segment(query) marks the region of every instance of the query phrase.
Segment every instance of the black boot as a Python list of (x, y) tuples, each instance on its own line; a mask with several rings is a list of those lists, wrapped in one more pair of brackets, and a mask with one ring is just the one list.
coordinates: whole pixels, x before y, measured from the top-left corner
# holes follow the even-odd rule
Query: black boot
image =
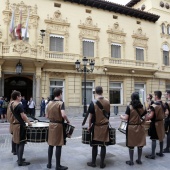
[(105, 168), (106, 164), (104, 163), (106, 152), (106, 148), (107, 147), (103, 146), (101, 148), (100, 158), (101, 156), (100, 168), (103, 168), (101, 169)]
[(152, 153), (153, 154), (144, 156), (149, 159), (155, 159), (155, 154), (156, 144), (156, 140), (152, 140)]
[(163, 157), (164, 156), (163, 151), (163, 142), (164, 141), (160, 142), (160, 152), (155, 154), (158, 156)]
[(133, 158), (134, 153), (134, 149), (131, 148), (131, 150), (129, 147), (129, 151), (130, 161), (126, 161), (126, 164), (131, 165), (129, 166), (134, 165)]
[(138, 159), (136, 161), (137, 164), (142, 164), (141, 160), (142, 152), (142, 147), (138, 147)]
[(92, 162), (87, 162), (87, 165), (91, 167), (96, 167), (96, 159), (98, 151), (98, 146), (93, 146), (92, 149)]
[(48, 153), (48, 161), (47, 168), (50, 169), (51, 169), (52, 165), (51, 163), (53, 152), (53, 146), (50, 146), (49, 144)]

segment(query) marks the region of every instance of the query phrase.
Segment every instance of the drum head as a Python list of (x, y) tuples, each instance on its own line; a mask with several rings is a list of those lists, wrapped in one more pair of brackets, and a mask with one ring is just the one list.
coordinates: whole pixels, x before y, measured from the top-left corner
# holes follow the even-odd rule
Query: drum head
[[(36, 122), (38, 123), (31, 122), (32, 124), (33, 125), (29, 127), (49, 127), (49, 123), (43, 122)], [(28, 126), (28, 123), (26, 123), (26, 126)]]

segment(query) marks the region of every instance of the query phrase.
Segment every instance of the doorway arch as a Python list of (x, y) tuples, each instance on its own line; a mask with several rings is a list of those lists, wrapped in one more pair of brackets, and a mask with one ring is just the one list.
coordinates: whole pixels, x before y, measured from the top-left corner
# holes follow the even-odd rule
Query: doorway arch
[(20, 91), (22, 96), (25, 96), (25, 99), (28, 100), (29, 100), (30, 96), (31, 98), (33, 94), (33, 81), (30, 77), (14, 76), (10, 76), (12, 77), (8, 77), (4, 79), (4, 96), (8, 98), (9, 100), (11, 95), (11, 94), (13, 90), (15, 90)]

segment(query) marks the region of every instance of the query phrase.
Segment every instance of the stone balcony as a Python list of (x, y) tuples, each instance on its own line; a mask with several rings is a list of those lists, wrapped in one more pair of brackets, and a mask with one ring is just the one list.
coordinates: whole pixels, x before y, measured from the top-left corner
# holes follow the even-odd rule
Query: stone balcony
[(103, 66), (118, 68), (125, 69), (130, 69), (141, 70), (156, 71), (157, 69), (157, 63), (143, 61), (135, 60), (123, 59), (113, 58), (105, 57), (101, 59), (101, 62)]

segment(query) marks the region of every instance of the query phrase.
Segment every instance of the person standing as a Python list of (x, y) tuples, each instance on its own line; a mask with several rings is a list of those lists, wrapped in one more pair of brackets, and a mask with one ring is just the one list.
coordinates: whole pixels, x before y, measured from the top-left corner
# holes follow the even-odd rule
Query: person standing
[(41, 103), (40, 106), (40, 116), (38, 117), (44, 117), (45, 115), (45, 106), (46, 106), (44, 98), (42, 97)]
[[(91, 162), (87, 162), (87, 165), (91, 167), (96, 167), (96, 159), (98, 151), (98, 146), (101, 146), (101, 150), (100, 155), (101, 159), (100, 164), (100, 168), (105, 168), (106, 165), (104, 161), (105, 160), (106, 150), (106, 146), (109, 145), (109, 126), (110, 108), (110, 103), (107, 99), (103, 97), (103, 89), (101, 86), (97, 86), (95, 89), (95, 96), (96, 100), (95, 100), (90, 103), (88, 113), (89, 111), (89, 125), (88, 130), (92, 132), (92, 140), (90, 143), (92, 144), (90, 144), (92, 148), (92, 160)], [(96, 102), (100, 102), (107, 114), (107, 118), (103, 113), (103, 112), (99, 107)]]
[(4, 120), (3, 113), (3, 108), (2, 107), (3, 103), (3, 99), (4, 98), (0, 97), (0, 113), (1, 119), (1, 123), (4, 123), (4, 121), (3, 118)]
[(131, 165), (129, 166), (134, 165), (133, 159), (134, 153), (134, 147), (137, 146), (138, 148), (138, 158), (136, 161), (137, 164), (142, 164), (141, 158), (142, 154), (142, 149), (146, 144), (146, 140), (145, 129), (143, 125), (142, 124), (143, 122), (142, 117), (146, 114), (147, 114), (146, 110), (144, 110), (139, 98), (139, 93), (135, 92), (131, 94), (131, 101), (129, 106), (127, 106), (126, 110), (125, 115), (120, 115), (120, 118), (127, 121), (126, 140), (126, 145), (129, 149), (129, 152), (130, 160), (125, 162), (127, 163), (125, 164)]
[(11, 97), (13, 101), (10, 106), (11, 112), (12, 112), (14, 117), (13, 126), (13, 142), (17, 144), (16, 151), (17, 151), (18, 161), (18, 166), (26, 166), (30, 164), (29, 162), (25, 162), (24, 158), (23, 160), (24, 145), (25, 147), (26, 137), (26, 126), (25, 122), (29, 123), (28, 124), (28, 126), (30, 126), (32, 125), (27, 117), (24, 112), (22, 104), (20, 103), (21, 99), (21, 93), (18, 91), (13, 91), (11, 95)]
[(64, 103), (62, 100), (62, 90), (57, 88), (55, 88), (53, 92), (54, 97), (55, 97), (53, 101), (51, 101), (48, 103), (46, 116), (50, 121), (49, 125), (48, 140), (48, 146), (49, 144), (48, 153), (48, 161), (47, 168), (51, 168), (52, 164), (51, 162), (52, 160), (53, 151), (53, 147), (56, 146), (56, 170), (65, 170), (69, 168), (65, 166), (63, 166), (60, 164), (60, 160), (62, 148), (62, 146), (66, 144), (66, 139), (65, 141), (66, 135), (64, 131), (64, 121), (67, 121), (67, 123), (70, 123), (65, 113), (65, 108)]
[(162, 101), (161, 100), (162, 92), (160, 91), (155, 91), (154, 93), (155, 97), (155, 101), (154, 104), (151, 105), (150, 110), (151, 110), (149, 115), (146, 116), (146, 120), (151, 120), (149, 131), (148, 136), (149, 134), (151, 141), (152, 139), (152, 153), (149, 155), (144, 156), (149, 159), (155, 159), (156, 141), (157, 140), (159, 140), (160, 144), (160, 152), (158, 153), (156, 153), (156, 155), (162, 157), (164, 156), (163, 151), (163, 140), (165, 136), (164, 122), (165, 114), (165, 108)]
[(8, 102), (6, 97), (4, 97), (3, 100), (2, 107), (3, 117), (5, 118), (5, 122), (7, 122), (7, 112)]
[[(13, 101), (12, 100), (11, 98), (10, 101), (10, 102), (7, 109), (7, 119), (10, 124), (10, 126), (9, 130), (11, 134), (12, 136), (13, 134), (13, 128), (14, 116), (12, 112), (11, 111), (10, 107)], [(16, 155), (16, 143), (13, 142), (13, 139), (11, 143), (12, 145), (12, 151), (10, 151), (14, 154), (12, 155)]]
[(170, 91), (167, 91), (165, 96), (167, 100), (165, 104), (166, 106), (165, 117), (166, 115), (165, 122), (165, 129), (167, 136), (167, 140), (166, 147), (163, 152), (164, 153), (170, 153)]
[(27, 99), (26, 101), (25, 96), (22, 96), (22, 97), (21, 101), (23, 106), (24, 112), (25, 113), (27, 114)]
[(32, 97), (31, 97), (27, 104), (28, 106), (29, 111), (29, 115), (35, 117), (35, 102), (34, 102)]
[(144, 104), (147, 111), (148, 111), (150, 107), (154, 102), (152, 99), (153, 98), (152, 94), (148, 94), (147, 96), (147, 100)]

